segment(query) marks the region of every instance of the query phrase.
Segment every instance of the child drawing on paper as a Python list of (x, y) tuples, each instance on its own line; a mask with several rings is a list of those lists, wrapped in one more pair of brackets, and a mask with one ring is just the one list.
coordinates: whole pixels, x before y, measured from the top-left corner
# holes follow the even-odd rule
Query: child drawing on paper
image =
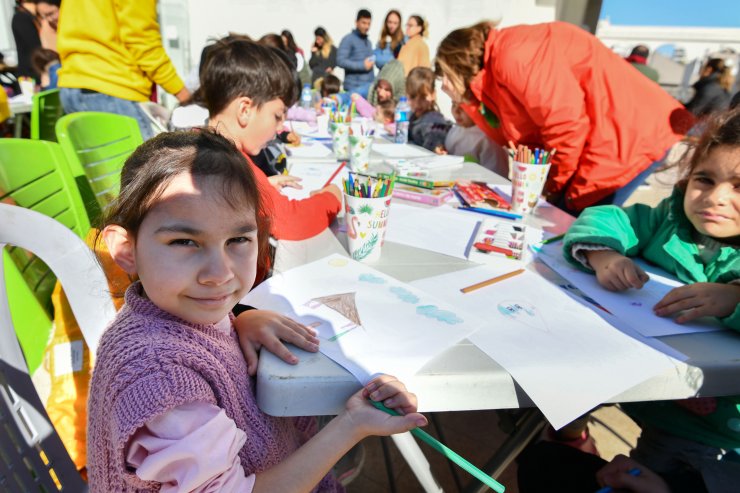
[[(137, 281), (127, 289), (123, 308), (102, 336), (91, 381), (88, 420), (88, 468), (91, 491), (307, 491), (338, 492), (344, 490), (329, 471), (344, 454), (366, 436), (395, 434), (426, 424), (426, 419), (416, 412), (416, 398), (395, 378), (382, 374), (348, 399), (342, 412), (319, 431), (312, 417), (288, 418), (268, 416), (257, 406), (255, 388), (235, 330), (232, 308), (252, 288), (269, 232), (269, 221), (263, 210), (264, 190), (244, 156), (231, 141), (206, 129), (200, 132), (163, 133), (147, 141), (130, 156), (122, 170), (121, 194), (107, 211), (101, 234), (115, 262)], [(379, 400), (401, 414), (393, 417), (375, 408), (367, 399)], [(333, 301), (343, 308), (353, 305), (341, 297)], [(263, 333), (275, 335), (276, 326), (268, 326)]]
[[(720, 113), (709, 121), (703, 135), (684, 164), (684, 174), (671, 195), (655, 207), (639, 204), (628, 207), (604, 206), (587, 208), (569, 230), (564, 241), (564, 255), (574, 265), (594, 272), (600, 284), (610, 290), (641, 289), (650, 279), (630, 258), (638, 256), (656, 264), (673, 274), (687, 284), (671, 291), (652, 308), (658, 316), (675, 316), (678, 324), (705, 316), (717, 317), (726, 327), (740, 331), (740, 167), (740, 111)], [(642, 426), (642, 434), (630, 456), (667, 480), (680, 477), (706, 486), (708, 491), (730, 491), (735, 489), (740, 472), (735, 451), (740, 448), (740, 395), (715, 398), (696, 398), (674, 401), (622, 404), (623, 408)], [(718, 482), (717, 471), (734, 469), (735, 484)]]
[(740, 331), (740, 208), (740, 111), (720, 114), (711, 122), (685, 165), (684, 177), (677, 184), (672, 195), (653, 208), (643, 204), (637, 204), (629, 207), (603, 206), (588, 208), (571, 227), (564, 240), (564, 254), (571, 263), (583, 269), (592, 270), (603, 287), (613, 291), (642, 288), (650, 279), (629, 257), (639, 256), (665, 269), (687, 284), (673, 290), (653, 307), (658, 316), (674, 316), (679, 324), (705, 316), (717, 317), (727, 326)]

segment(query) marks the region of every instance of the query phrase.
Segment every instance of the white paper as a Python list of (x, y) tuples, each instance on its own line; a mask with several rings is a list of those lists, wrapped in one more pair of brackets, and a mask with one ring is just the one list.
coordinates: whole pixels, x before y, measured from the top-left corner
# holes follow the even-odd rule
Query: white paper
[(395, 144), (375, 143), (373, 146), (373, 151), (378, 153), (387, 158), (401, 158), (424, 157), (430, 156), (432, 153), (425, 149), (416, 146), (405, 144)]
[[(322, 163), (297, 161), (291, 163), (289, 169), (289, 175), (300, 177), (302, 189), (298, 189), (290, 187), (285, 187), (281, 189), (281, 193), (291, 199), (296, 200), (304, 199), (310, 197), (310, 192), (323, 188), (327, 181), (337, 169), (341, 165), (334, 162), (328, 162)], [(348, 173), (347, 166), (344, 166), (330, 182), (342, 188), (342, 179), (348, 177)]]
[(721, 330), (722, 326), (716, 320), (707, 318), (684, 324), (677, 324), (672, 318), (660, 317), (654, 314), (652, 307), (671, 290), (684, 284), (672, 278), (664, 271), (637, 258), (632, 258), (651, 278), (640, 290), (632, 289), (622, 292), (609, 291), (599, 285), (595, 275), (579, 270), (567, 263), (562, 253), (562, 241), (557, 243), (545, 245), (540, 251), (538, 257), (554, 270), (604, 307), (623, 322), (645, 336), (654, 337)]
[(333, 153), (331, 149), (325, 145), (318, 143), (305, 143), (299, 146), (288, 146), (286, 147), (290, 157), (299, 158), (333, 158)]
[(387, 226), (385, 240), (403, 244), (459, 258), (466, 259), (466, 252), (476, 226), (483, 218), (474, 214), (457, 212), (438, 208), (432, 209), (410, 206), (392, 201)]
[(509, 263), (503, 267), (483, 266), (416, 281), (411, 284), (455, 305), (460, 312), (486, 319), (486, 325), (467, 338), (509, 372), (557, 430), (561, 427), (616, 395), (654, 376), (674, 367), (674, 363), (666, 356), (636, 341), (610, 326), (590, 310), (573, 301), (564, 293), (534, 273), (527, 272), (466, 294), (459, 289), (510, 271)]
[(344, 367), (364, 384), (379, 372), (408, 378), (434, 357), (452, 346), (479, 328), (482, 322), (423, 292), (351, 259), (335, 254), (274, 276), (262, 283), (243, 299), (243, 303), (263, 309), (271, 309), (315, 328), (319, 333), (320, 351)]

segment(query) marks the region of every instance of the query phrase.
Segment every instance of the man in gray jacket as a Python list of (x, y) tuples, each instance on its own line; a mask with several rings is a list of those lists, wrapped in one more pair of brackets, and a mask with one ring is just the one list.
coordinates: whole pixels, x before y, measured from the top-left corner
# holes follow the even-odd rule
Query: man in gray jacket
[(366, 99), (369, 87), (374, 79), (374, 72), (373, 68), (374, 58), (372, 45), (367, 36), (371, 23), (371, 13), (365, 9), (358, 10), (356, 21), (356, 29), (342, 38), (337, 53), (337, 65), (343, 68), (345, 72), (344, 83), (344, 88), (347, 93), (358, 93)]

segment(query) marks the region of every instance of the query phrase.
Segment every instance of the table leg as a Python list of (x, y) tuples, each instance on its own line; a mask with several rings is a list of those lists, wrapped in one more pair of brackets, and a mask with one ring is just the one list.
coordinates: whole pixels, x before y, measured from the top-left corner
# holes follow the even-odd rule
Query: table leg
[(21, 138), (22, 136), (22, 131), (24, 119), (24, 115), (23, 113), (19, 113), (14, 116), (14, 137), (17, 138)]
[(444, 491), (432, 475), (430, 465), (413, 437), (408, 431), (403, 433), (390, 436), (421, 484), (425, 492), (430, 493), (441, 493)]

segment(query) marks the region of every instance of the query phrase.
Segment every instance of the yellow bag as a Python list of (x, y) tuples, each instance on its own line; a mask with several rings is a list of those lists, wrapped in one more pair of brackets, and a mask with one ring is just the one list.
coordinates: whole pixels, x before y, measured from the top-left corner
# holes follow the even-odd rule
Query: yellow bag
[[(86, 466), (86, 410), (90, 376), (94, 358), (90, 353), (61, 286), (58, 280), (51, 297), (54, 309), (54, 325), (52, 339), (45, 352), (45, 367), (50, 377), (50, 394), (46, 404), (46, 410), (68, 452), (79, 470)], [(123, 294), (130, 283), (129, 277), (111, 258), (104, 243), (100, 242), (96, 252), (106, 274), (114, 305), (118, 310), (123, 304)], [(88, 246), (92, 246), (96, 235), (96, 230), (91, 230), (86, 239)]]

